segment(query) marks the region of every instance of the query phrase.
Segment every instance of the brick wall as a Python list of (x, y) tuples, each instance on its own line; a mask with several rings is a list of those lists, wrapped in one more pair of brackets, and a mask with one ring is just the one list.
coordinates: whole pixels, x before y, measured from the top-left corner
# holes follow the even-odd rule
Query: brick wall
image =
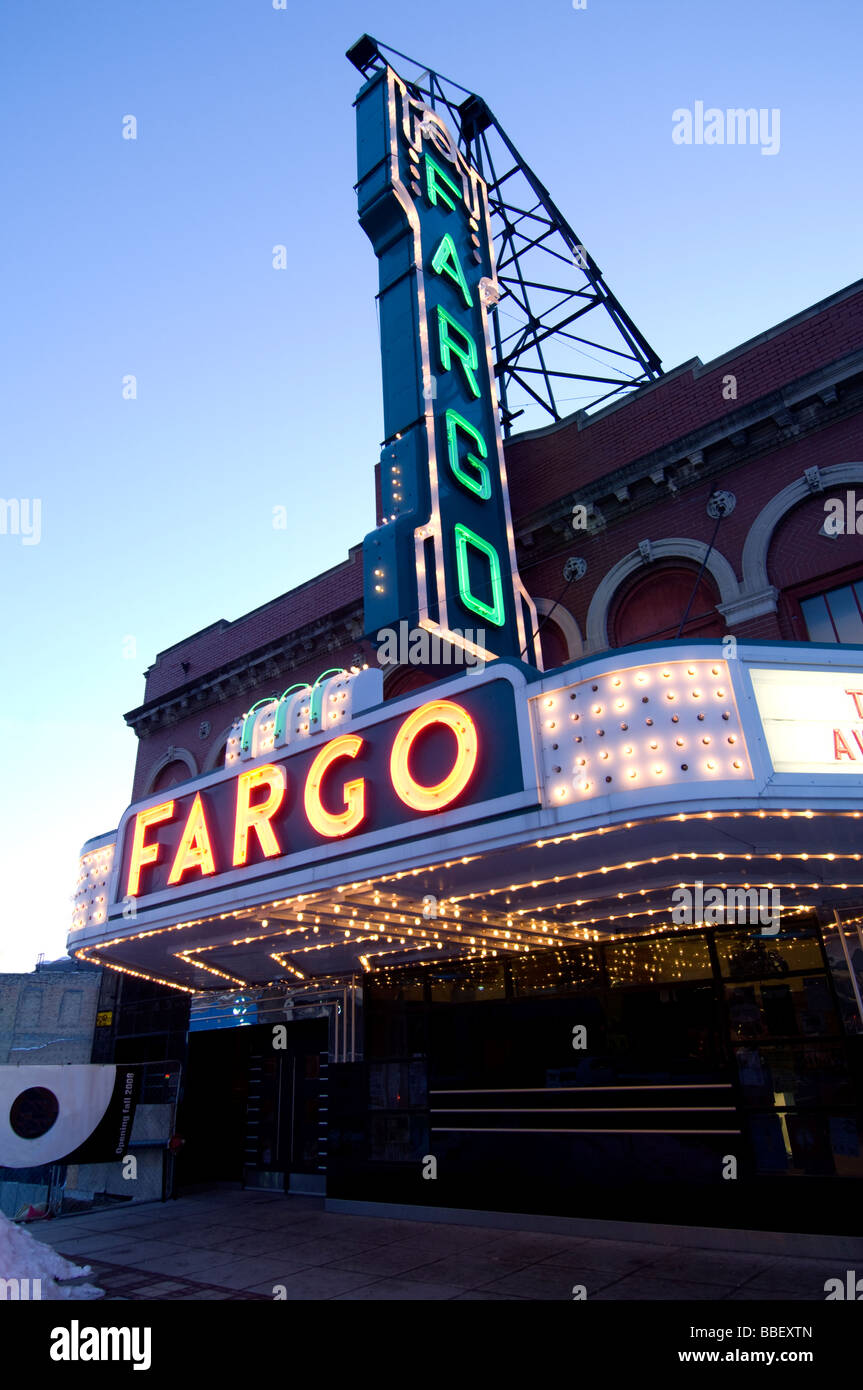
[[(556, 600), (564, 589), (563, 566), (567, 556), (580, 555), (588, 562), (587, 575), (567, 588), (562, 602), (585, 632), (589, 604), (598, 585), (607, 572), (642, 541), (684, 536), (709, 544), (715, 523), (705, 512), (713, 481), (693, 486), (685, 495), (663, 495), (654, 503), (620, 519), (594, 535), (571, 530), (561, 535), (559, 550), (536, 563), (528, 546), (519, 550), (519, 569), (531, 595)], [(728, 560), (739, 581), (742, 576), (741, 559), (746, 536), (759, 513), (781, 489), (801, 478), (806, 469), (863, 460), (863, 416), (858, 415), (799, 441), (790, 440), (752, 465), (730, 466), (722, 473), (721, 486), (735, 493), (737, 504), (732, 514), (721, 522), (715, 548)], [(825, 516), (821, 495), (795, 510), (774, 534), (769, 557), (770, 581), (779, 588), (815, 574), (822, 563), (828, 566), (828, 572), (848, 563), (863, 561), (863, 537), (843, 537), (829, 542), (817, 536)], [(758, 636), (775, 640), (793, 636), (782, 629), (778, 615), (759, 623)], [(787, 570), (774, 558), (779, 550), (790, 552), (791, 566)], [(699, 566), (693, 564), (693, 581)]]
[[(859, 282), (710, 363), (692, 362), (591, 420), (578, 414), (565, 424), (516, 439), (506, 449), (515, 532), (531, 518), (597, 480), (679, 441), (685, 454), (685, 436), (726, 417), (731, 436), (735, 413), (794, 381), (863, 348), (863, 282)], [(140, 736), (133, 797), (141, 796), (172, 749), (185, 751), (174, 772), (185, 777), (211, 768), (232, 720), (256, 702), (296, 681), (314, 680), (326, 666), (351, 665), (359, 652), (373, 662), (372, 646), (359, 640), (359, 627), (346, 636), (346, 614), (358, 611), (362, 598), (362, 551), (358, 544), (343, 563), (235, 621), (221, 620), (159, 654), (147, 674), (143, 709), (178, 695), (169, 717)], [(692, 476), (674, 491), (661, 484), (637, 484), (626, 507), (597, 532), (573, 531), (565, 518), (538, 539), (526, 534), (519, 544), (519, 567), (530, 594), (554, 602), (564, 591), (563, 565), (568, 556), (580, 555), (588, 562), (587, 576), (566, 588), (562, 601), (585, 634), (590, 601), (606, 574), (641, 543), (679, 536), (709, 544), (715, 524), (704, 508), (716, 485), (736, 493), (737, 507), (721, 524), (715, 545), (740, 580), (743, 545), (756, 516), (775, 495), (810, 468), (863, 460), (863, 412), (843, 411), (831, 424), (809, 415), (805, 429), (776, 430), (776, 441), (747, 460), (729, 444), (720, 475)], [(769, 580), (780, 589), (863, 561), (863, 539), (854, 536), (828, 542), (817, 535), (823, 520), (823, 498), (815, 496), (796, 509), (776, 530), (769, 554)], [(310, 633), (285, 671), (278, 665), (246, 680), (212, 685), (212, 677), (294, 633)], [(733, 625), (740, 638), (794, 638), (793, 605), (781, 600), (778, 611)], [(737, 399), (723, 398), (723, 383), (730, 374), (736, 379)], [(675, 560), (675, 565), (690, 566), (695, 579), (697, 561)]]
[[(334, 648), (324, 656), (316, 655), (296, 665), (287, 676), (266, 678), (241, 693), (227, 693), (220, 699), (213, 696), (207, 703), (185, 717), (157, 730), (139, 741), (132, 799), (142, 796), (150, 787), (154, 772), (168, 755), (171, 748), (182, 750), (194, 759), (195, 769), (184, 772), (186, 777), (220, 766), (221, 762), (213, 764), (223, 745), (232, 722), (259, 700), (279, 694), (290, 684), (314, 681), (326, 668), (350, 666), (359, 651), (368, 662), (374, 659), (373, 647), (366, 643), (354, 641)], [(201, 736), (202, 725), (209, 725), (208, 733)]]
[[(362, 554), (359, 546), (351, 550), (345, 562), (234, 621), (222, 620), (160, 653), (146, 674), (145, 704), (186, 683), (318, 619), (362, 597)], [(182, 662), (188, 663), (189, 671), (184, 671)]]
[[(523, 437), (507, 447), (507, 469), (514, 515), (525, 514), (750, 403), (793, 380), (863, 346), (863, 286), (859, 285), (822, 309), (815, 308), (712, 363), (688, 365), (610, 411), (591, 420), (576, 416), (570, 425)], [(723, 379), (731, 373), (737, 380), (737, 400), (723, 399)]]
[(39, 971), (33, 973), (0, 975), (0, 1064), (19, 1064), (90, 1063), (101, 977), (101, 971)]

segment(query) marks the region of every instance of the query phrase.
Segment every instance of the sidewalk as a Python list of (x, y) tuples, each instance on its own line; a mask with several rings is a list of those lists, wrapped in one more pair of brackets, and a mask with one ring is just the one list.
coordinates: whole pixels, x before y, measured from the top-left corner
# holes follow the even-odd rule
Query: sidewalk
[(575, 1286), (584, 1285), (588, 1300), (632, 1300), (823, 1301), (825, 1280), (844, 1276), (849, 1261), (674, 1247), (652, 1243), (586, 1238), (324, 1212), (322, 1198), (234, 1190), (206, 1192), (163, 1203), (100, 1212), (29, 1225), (31, 1233), (74, 1261), (93, 1267), (89, 1281), (104, 1289), (108, 1300), (177, 1299), (272, 1299), (277, 1295), (288, 1300), (573, 1300)]

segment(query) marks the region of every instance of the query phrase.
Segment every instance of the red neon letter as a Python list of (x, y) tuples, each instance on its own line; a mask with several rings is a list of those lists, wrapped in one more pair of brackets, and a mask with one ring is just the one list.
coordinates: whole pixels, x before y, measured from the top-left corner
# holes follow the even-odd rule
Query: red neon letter
[(140, 877), (142, 868), (158, 861), (161, 847), (158, 842), (145, 844), (146, 831), (150, 827), (171, 820), (174, 812), (174, 802), (172, 800), (140, 812), (136, 815), (127, 886), (127, 896), (138, 896), (140, 889)]
[[(412, 809), (423, 811), (438, 810), (450, 804), (466, 787), (475, 769), (478, 753), (478, 739), (476, 729), (468, 712), (454, 702), (440, 700), (430, 702), (418, 708), (403, 723), (394, 740), (390, 761), (390, 773), (393, 787), (400, 799)], [(440, 723), (452, 730), (456, 737), (458, 746), (455, 761), (449, 773), (438, 783), (432, 786), (423, 786), (415, 781), (409, 770), (409, 757), (414, 740), (424, 729)]]
[(311, 825), (319, 834), (329, 837), (343, 836), (354, 830), (365, 819), (365, 781), (361, 778), (347, 782), (344, 787), (345, 811), (332, 813), (325, 810), (320, 800), (320, 787), (325, 773), (333, 762), (342, 757), (355, 758), (362, 747), (363, 741), (358, 735), (344, 735), (334, 739), (322, 748), (311, 765), (306, 782), (304, 796), (305, 813)]
[(215, 866), (209, 833), (206, 822), (201, 795), (198, 792), (192, 805), (168, 879), (169, 885), (180, 882), (184, 873), (193, 869), (199, 869), (203, 877), (215, 873)]
[[(266, 858), (280, 855), (282, 851), (270, 822), (283, 800), (286, 788), (286, 775), (283, 767), (275, 765), (264, 765), (242, 773), (237, 780), (237, 795), (233, 854), (233, 866), (240, 866), (247, 862), (249, 831), (254, 831)], [(268, 795), (264, 801), (254, 806), (250, 805), (250, 797), (253, 790), (262, 785), (268, 787)]]

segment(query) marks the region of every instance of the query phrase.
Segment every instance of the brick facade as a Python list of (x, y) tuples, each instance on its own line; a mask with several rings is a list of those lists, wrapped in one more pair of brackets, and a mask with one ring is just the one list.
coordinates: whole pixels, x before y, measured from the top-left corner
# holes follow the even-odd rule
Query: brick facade
[(0, 977), (0, 1065), (43, 1065), (63, 1063), (90, 1063), (102, 975), (99, 970), (76, 963), (75, 968), (54, 971), (41, 969), (25, 974), (6, 974)]
[[(645, 578), (658, 577), (657, 595), (671, 593), (670, 569), (681, 593), (681, 571), (694, 581), (716, 526), (705, 507), (714, 489), (730, 490), (737, 500), (733, 512), (721, 521), (701, 590), (715, 604), (713, 630), (752, 639), (805, 640), (794, 589), (824, 579), (823, 588), (863, 576), (863, 535), (822, 536), (825, 498), (855, 488), (863, 499), (863, 280), (824, 300), (706, 365), (695, 359), (592, 417), (580, 412), (557, 425), (517, 437), (505, 449), (520, 570), (542, 613), (560, 601), (543, 622), (548, 662), (555, 664), (615, 644), (615, 626), (629, 631), (629, 642), (652, 636), (622, 621), (628, 589), (637, 587), (645, 609)], [(217, 766), (230, 722), (257, 700), (278, 693), (294, 682), (315, 679), (326, 668), (376, 659), (363, 634), (361, 545), (341, 564), (235, 621), (221, 620), (159, 654), (146, 676), (145, 703), (125, 717), (140, 737), (132, 798)], [(587, 561), (585, 577), (565, 583), (563, 564), (573, 555)], [(674, 627), (683, 611), (665, 611), (659, 598), (655, 628)], [(573, 508), (584, 506), (588, 525), (573, 530)], [(789, 506), (773, 519), (771, 509), (788, 488)], [(822, 476), (830, 469), (842, 470), (841, 483)]]

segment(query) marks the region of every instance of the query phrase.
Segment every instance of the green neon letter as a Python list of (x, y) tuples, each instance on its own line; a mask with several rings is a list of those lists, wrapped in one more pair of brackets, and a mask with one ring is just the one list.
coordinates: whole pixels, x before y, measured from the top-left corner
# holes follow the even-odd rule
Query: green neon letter
[[(457, 523), (454, 528), (457, 568), (460, 599), (465, 607), (497, 626), (503, 626), (505, 618), (500, 562), (496, 549), (461, 523)], [(476, 597), (471, 590), (468, 557), (468, 545), (487, 557), (489, 563), (490, 585), (493, 601), (492, 606)]]
[(462, 202), (463, 190), (444, 171), (430, 155), (425, 153), (426, 186), (427, 194), (430, 204), (436, 207), (439, 197), (448, 209), (454, 210), (458, 202)]
[[(469, 390), (476, 399), (482, 394), (473, 373), (478, 365), (477, 347), (473, 337), (456, 322), (439, 304), (437, 310), (440, 359), (443, 369), (447, 371), (451, 370), (451, 357), (454, 353), (462, 365)], [(449, 336), (452, 328), (464, 339), (464, 345), (460, 345)]]
[[(491, 481), (488, 467), (481, 461), (487, 457), (487, 447), (482, 434), (456, 411), (450, 409), (445, 413), (449, 462), (452, 472), (457, 480), (483, 500), (488, 500), (491, 495)], [(458, 433), (459, 429), (475, 444), (479, 457), (468, 451), (464, 460), (477, 470), (478, 477), (467, 473), (464, 469), (458, 453)]]
[(454, 242), (451, 236), (447, 232), (442, 239), (431, 262), (432, 268), (437, 274), (445, 274), (457, 284), (462, 293), (467, 307), (473, 307), (473, 301), (462, 269)]

